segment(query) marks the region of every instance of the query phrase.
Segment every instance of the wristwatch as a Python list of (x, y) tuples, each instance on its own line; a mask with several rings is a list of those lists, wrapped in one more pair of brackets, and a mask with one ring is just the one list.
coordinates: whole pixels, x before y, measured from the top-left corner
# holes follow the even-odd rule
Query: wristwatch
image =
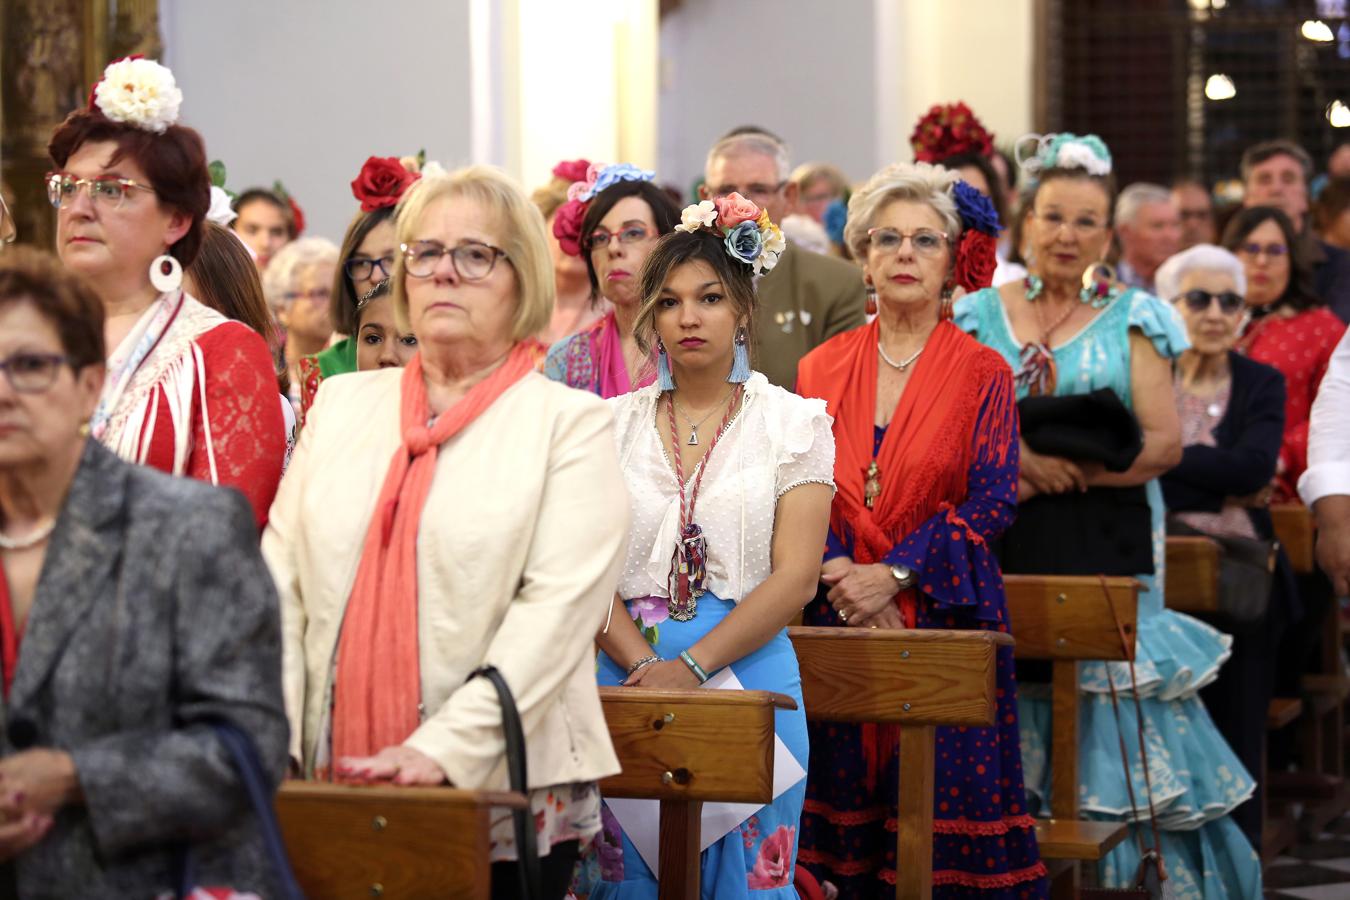
[(897, 583), (898, 590), (902, 591), (911, 589), (917, 581), (917, 576), (912, 570), (905, 566), (897, 565), (891, 565), (890, 571)]

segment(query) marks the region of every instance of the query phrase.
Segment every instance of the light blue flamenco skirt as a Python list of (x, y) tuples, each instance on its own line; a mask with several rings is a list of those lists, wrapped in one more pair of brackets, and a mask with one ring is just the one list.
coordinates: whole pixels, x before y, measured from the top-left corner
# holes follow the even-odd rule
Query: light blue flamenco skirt
[[(702, 853), (701, 861), (702, 895), (705, 900), (747, 898), (770, 900), (798, 900), (792, 881), (796, 860), (799, 822), (805, 798), (805, 777)], [(804, 770), (808, 761), (808, 742), (797, 659), (784, 628), (764, 646), (730, 666), (745, 689), (775, 691), (795, 698), (798, 709), (776, 711), (775, 730)], [(606, 806), (603, 811), (604, 828), (595, 847), (601, 881), (590, 890), (592, 900), (656, 900), (658, 887), (656, 877), (628, 839)], [(629, 602), (629, 608), (652, 643), (657, 654), (671, 661), (718, 625), (734, 607), (734, 603), (706, 593), (698, 601), (696, 618), (684, 623), (664, 618), (664, 598), (644, 598)], [(622, 684), (624, 672), (602, 652), (598, 661), (598, 681), (601, 686)]]
[[(1255, 782), (1220, 734), (1196, 692), (1213, 681), (1231, 653), (1231, 637), (1194, 618), (1165, 608), (1154, 576), (1137, 576), (1143, 584), (1139, 599), (1135, 668), (1143, 720), (1152, 798), (1169, 886), (1178, 900), (1261, 897), (1261, 872), (1258, 854), (1228, 814), (1254, 794)], [(1095, 663), (1080, 666), (1079, 807), (1084, 818), (1132, 822), (1131, 833), (1099, 866), (1100, 884), (1110, 887), (1124, 886), (1134, 877), (1140, 860), (1136, 830), (1148, 847), (1154, 844), (1149, 821), (1148, 794), (1139, 749), (1138, 717), (1127, 663)], [(1021, 682), (1018, 701), (1023, 766), (1028, 805), (1035, 814), (1048, 814), (1051, 779), (1051, 709), (1048, 685)], [(1160, 498), (1155, 508), (1155, 559), (1164, 559)], [(1120, 748), (1123, 733), (1137, 808), (1132, 812)], [(1108, 668), (1118, 696), (1120, 725), (1112, 712)], [(1150, 483), (1150, 501), (1155, 500), (1156, 483)]]

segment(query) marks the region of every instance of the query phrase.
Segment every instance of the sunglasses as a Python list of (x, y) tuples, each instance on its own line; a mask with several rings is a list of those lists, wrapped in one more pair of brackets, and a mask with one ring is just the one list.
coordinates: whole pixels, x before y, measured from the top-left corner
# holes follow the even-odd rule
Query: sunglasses
[(1243, 296), (1233, 291), (1213, 293), (1198, 289), (1194, 289), (1185, 293), (1174, 299), (1174, 302), (1184, 302), (1188, 309), (1193, 312), (1198, 313), (1208, 310), (1213, 302), (1217, 300), (1221, 312), (1228, 315), (1234, 314), (1244, 308), (1245, 302)]

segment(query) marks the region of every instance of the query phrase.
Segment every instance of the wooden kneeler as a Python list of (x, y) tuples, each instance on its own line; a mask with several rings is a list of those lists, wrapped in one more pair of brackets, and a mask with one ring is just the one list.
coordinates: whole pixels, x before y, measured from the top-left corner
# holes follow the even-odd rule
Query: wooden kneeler
[(935, 756), (935, 726), (991, 726), (996, 720), (996, 648), (1014, 643), (1009, 635), (977, 631), (914, 630), (879, 630), (824, 627), (793, 627), (788, 630), (799, 660), (806, 716), (815, 721), (890, 723), (900, 725), (896, 898), (929, 898), (931, 894)]
[[(1079, 862), (1100, 860), (1126, 837), (1129, 831), (1124, 823), (1079, 820), (1079, 663), (1085, 661), (1118, 661), (1126, 659), (1111, 607), (1106, 598), (1100, 577), (1008, 575), (1004, 576), (1011, 629), (1016, 638), (1015, 657), (1052, 662), (1052, 759), (1051, 819), (1038, 821), (1037, 836), (1041, 855), (1051, 872), (1053, 897), (1076, 896), (1080, 883)], [(1133, 653), (1136, 631), (1139, 582), (1132, 578), (1112, 577), (1104, 579)], [(1129, 696), (1129, 683), (1117, 685), (1121, 695)]]
[(308, 897), (365, 900), (375, 897), (441, 897), (459, 900), (487, 900), (491, 893), (489, 850), (490, 811), (525, 807), (526, 800), (521, 794), (438, 788), (347, 786), (316, 782), (285, 781), (274, 803), (297, 882)]
[(660, 900), (697, 900), (700, 895), (700, 825), (703, 802), (770, 803), (773, 797), (774, 714), (777, 709), (796, 709), (796, 701), (785, 695), (762, 691), (707, 690), (661, 690), (637, 688), (600, 687), (602, 705), (622, 773), (600, 782), (603, 797), (660, 800), (659, 893)]

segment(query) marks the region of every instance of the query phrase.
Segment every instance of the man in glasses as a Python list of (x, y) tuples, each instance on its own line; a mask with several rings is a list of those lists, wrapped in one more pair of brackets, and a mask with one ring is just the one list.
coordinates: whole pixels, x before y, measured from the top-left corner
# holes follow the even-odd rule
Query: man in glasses
[[(790, 390), (795, 386), (797, 365), (801, 357), (828, 338), (864, 323), (865, 294), (860, 269), (847, 262), (807, 250), (789, 243), (777, 266), (758, 282), (758, 356), (755, 367), (772, 382)], [(739, 128), (720, 139), (709, 152), (705, 166), (705, 180), (699, 194), (706, 200), (737, 192), (768, 212), (776, 224), (795, 206), (797, 186), (789, 182), (790, 164), (784, 141), (760, 128)]]
[(1272, 206), (1281, 209), (1300, 230), (1307, 259), (1314, 267), (1315, 287), (1318, 294), (1343, 321), (1350, 322), (1350, 253), (1321, 242), (1311, 230), (1309, 220), (1309, 184), (1313, 175), (1312, 157), (1301, 146), (1291, 141), (1281, 139), (1259, 143), (1245, 150), (1241, 163), (1245, 207)]

